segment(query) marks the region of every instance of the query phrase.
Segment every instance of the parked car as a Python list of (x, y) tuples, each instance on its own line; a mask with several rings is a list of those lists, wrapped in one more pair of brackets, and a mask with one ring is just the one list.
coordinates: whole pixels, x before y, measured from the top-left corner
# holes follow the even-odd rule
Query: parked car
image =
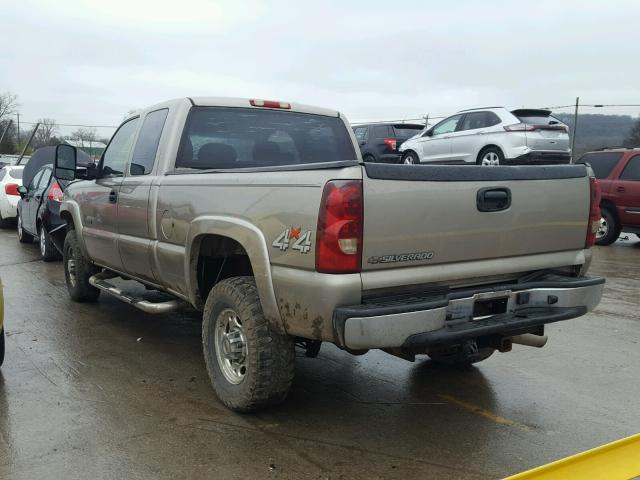
[(600, 184), (602, 195), (601, 207), (602, 217), (596, 239), (597, 245), (609, 245), (617, 240), (621, 232), (635, 233), (640, 236), (640, 149), (615, 148), (587, 153), (580, 158), (577, 163), (590, 164)]
[[(149, 313), (164, 313), (189, 305), (203, 311), (203, 355), (214, 390), (225, 405), (237, 411), (252, 411), (279, 403), (285, 398), (294, 378), (295, 344), (301, 344), (309, 357), (317, 356), (321, 341), (330, 342), (355, 355), (377, 348), (410, 361), (425, 353), (438, 363), (465, 365), (482, 361), (498, 350), (509, 351), (512, 343), (544, 346), (544, 324), (578, 317), (592, 310), (601, 299), (605, 278), (586, 275), (600, 214), (597, 184), (584, 165), (532, 166), (525, 169), (442, 166), (435, 171), (427, 167), (363, 162), (346, 117), (333, 110), (276, 101), (192, 97), (167, 101), (128, 116), (113, 136), (96, 171), (77, 172), (75, 147), (59, 144), (55, 170), (58, 181), (71, 181), (65, 191), (61, 214), (67, 223), (63, 264), (68, 293), (73, 301), (95, 301), (102, 291)], [(135, 280), (155, 292), (150, 296), (120, 288), (117, 277)]]
[(22, 180), (23, 166), (12, 166), (8, 165), (0, 168), (0, 228), (9, 228), (14, 224), (17, 214), (17, 207), (20, 197), (18, 189), (22, 184)]
[(519, 109), (510, 111), (502, 107), (493, 107), (480, 109), (466, 110), (446, 118), (420, 135), (405, 142), (399, 147), (403, 163), (456, 163), (492, 166), (504, 164), (561, 163), (569, 163), (571, 155), (568, 127), (558, 119), (552, 116), (550, 110), (536, 109)]
[[(50, 146), (37, 150), (25, 166), (23, 172), (23, 185), (17, 188), (21, 198), (18, 203), (17, 230), (18, 238), (21, 243), (31, 243), (34, 238), (38, 238), (41, 256), (44, 261), (51, 261), (61, 258), (61, 253), (52, 241), (51, 233), (65, 226), (64, 222), (60, 217), (60, 207), (66, 182), (59, 181), (52, 177), (52, 172), (56, 147)], [(80, 165), (85, 165), (92, 161), (84, 152), (79, 151)]]
[(360, 148), (363, 160), (369, 162), (400, 163), (402, 156), (398, 149), (403, 142), (424, 130), (425, 126), (421, 124), (395, 123), (375, 123), (373, 124), (360, 124), (353, 127), (354, 132)]

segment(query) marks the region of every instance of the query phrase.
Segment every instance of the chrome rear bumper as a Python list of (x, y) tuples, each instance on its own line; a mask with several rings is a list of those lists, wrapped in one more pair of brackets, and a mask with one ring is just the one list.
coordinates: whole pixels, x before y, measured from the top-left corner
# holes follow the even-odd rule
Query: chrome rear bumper
[[(453, 291), (446, 295), (406, 299), (396, 298), (349, 307), (338, 307), (334, 314), (334, 330), (341, 346), (352, 349), (388, 348), (401, 347), (417, 349), (434, 345), (454, 344), (468, 339), (490, 336), (502, 337), (520, 333), (545, 324), (578, 317), (594, 309), (600, 301), (606, 279), (599, 277), (568, 277), (557, 275), (548, 275), (536, 281)], [(475, 310), (477, 302), (499, 302), (501, 311), (495, 314), (479, 316)]]

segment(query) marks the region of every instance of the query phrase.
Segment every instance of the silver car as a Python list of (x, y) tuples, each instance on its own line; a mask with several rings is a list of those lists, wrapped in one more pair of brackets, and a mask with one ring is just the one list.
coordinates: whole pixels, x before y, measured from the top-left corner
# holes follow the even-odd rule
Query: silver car
[(402, 163), (409, 164), (434, 162), (441, 163), (463, 163), (493, 166), (503, 164), (550, 163), (569, 163), (571, 152), (567, 125), (551, 115), (550, 110), (538, 109), (519, 109), (510, 111), (502, 107), (492, 107), (462, 111), (445, 119), (402, 144), (399, 149), (402, 154)]

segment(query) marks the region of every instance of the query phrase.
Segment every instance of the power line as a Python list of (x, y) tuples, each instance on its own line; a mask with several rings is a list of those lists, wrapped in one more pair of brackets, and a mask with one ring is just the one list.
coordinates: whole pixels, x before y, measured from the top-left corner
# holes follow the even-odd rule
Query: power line
[[(107, 125), (95, 125), (73, 124), (64, 124), (56, 122), (55, 123), (56, 126), (67, 127), (84, 127), (105, 128), (117, 128), (117, 126)], [(24, 124), (35, 125), (39, 122), (27, 122), (22, 121), (20, 122)]]

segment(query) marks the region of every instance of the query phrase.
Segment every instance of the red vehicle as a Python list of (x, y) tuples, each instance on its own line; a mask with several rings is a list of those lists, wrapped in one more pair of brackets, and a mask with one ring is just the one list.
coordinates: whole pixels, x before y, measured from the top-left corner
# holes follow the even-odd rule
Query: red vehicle
[(596, 236), (596, 244), (601, 245), (609, 245), (617, 240), (621, 232), (630, 232), (640, 236), (640, 149), (613, 148), (588, 153), (582, 156), (576, 163), (587, 163), (591, 165), (600, 184), (602, 196), (601, 207), (602, 217), (600, 227)]

